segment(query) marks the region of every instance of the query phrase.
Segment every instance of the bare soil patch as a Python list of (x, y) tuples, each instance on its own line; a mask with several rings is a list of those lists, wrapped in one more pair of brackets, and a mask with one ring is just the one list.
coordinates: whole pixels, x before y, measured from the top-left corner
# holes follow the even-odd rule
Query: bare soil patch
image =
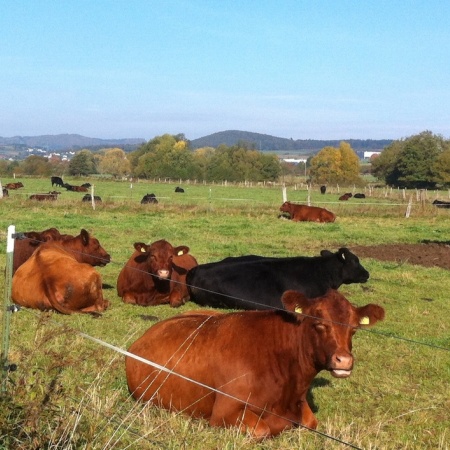
[(406, 263), (428, 267), (438, 267), (450, 270), (450, 242), (424, 242), (417, 244), (393, 244), (370, 246), (354, 246), (350, 248), (359, 258), (371, 258), (386, 261), (394, 261), (400, 263)]

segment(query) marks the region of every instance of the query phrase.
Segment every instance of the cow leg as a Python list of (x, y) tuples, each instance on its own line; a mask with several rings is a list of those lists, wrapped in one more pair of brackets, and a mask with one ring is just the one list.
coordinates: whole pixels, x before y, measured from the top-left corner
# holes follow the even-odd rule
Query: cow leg
[(307, 401), (306, 398), (305, 398), (300, 401), (301, 417), (300, 423), (304, 426), (311, 429), (316, 429), (318, 424), (318, 422)]
[(211, 426), (226, 427), (238, 427), (241, 432), (249, 432), (255, 439), (260, 440), (272, 436), (271, 430), (265, 421), (261, 416), (256, 414), (248, 408), (243, 407), (239, 404), (225, 400), (216, 399), (209, 422)]

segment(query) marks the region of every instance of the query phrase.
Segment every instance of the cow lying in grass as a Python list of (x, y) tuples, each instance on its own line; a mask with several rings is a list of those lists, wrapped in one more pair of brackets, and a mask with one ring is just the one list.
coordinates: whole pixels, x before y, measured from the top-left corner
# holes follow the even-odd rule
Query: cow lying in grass
[(372, 303), (362, 307), (355, 307), (339, 292), (330, 289), (323, 297), (309, 299), (295, 291), (288, 291), (281, 296), (286, 311), (249, 311), (225, 314), (213, 311), (192, 311), (162, 321), (153, 326), (129, 348), (129, 352), (141, 359), (126, 356), (126, 375), (129, 389), (134, 399), (151, 402), (169, 410), (180, 411), (191, 416), (207, 419), (212, 426), (237, 427), (259, 439), (275, 436), (285, 430), (299, 425), (315, 429), (318, 423), (307, 401), (307, 394), (314, 377), (322, 370), (327, 370), (336, 378), (350, 377), (354, 361), (352, 354), (352, 337), (358, 328), (373, 325), (384, 318), (384, 309)]

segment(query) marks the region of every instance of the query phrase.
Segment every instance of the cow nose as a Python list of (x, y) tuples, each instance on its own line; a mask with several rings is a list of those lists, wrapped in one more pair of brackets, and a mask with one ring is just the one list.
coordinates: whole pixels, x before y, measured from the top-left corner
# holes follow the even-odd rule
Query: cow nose
[(353, 357), (351, 354), (345, 353), (341, 353), (343, 354), (334, 354), (331, 361), (333, 369), (351, 370), (353, 366)]
[(168, 278), (169, 276), (169, 270), (165, 270), (161, 269), (162, 270), (158, 270), (158, 276), (162, 278)]

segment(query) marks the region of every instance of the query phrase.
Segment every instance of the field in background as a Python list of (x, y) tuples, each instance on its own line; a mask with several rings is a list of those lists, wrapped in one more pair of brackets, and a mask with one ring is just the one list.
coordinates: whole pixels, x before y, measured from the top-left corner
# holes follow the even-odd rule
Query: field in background
[[(434, 209), (430, 204), (435, 197), (447, 200), (448, 192), (428, 193), (426, 200), (417, 202), (416, 192), (385, 191), (381, 189), (365, 200), (338, 201), (338, 195), (353, 189), (332, 188), (324, 196), (316, 189), (309, 192), (300, 184), (288, 187), (287, 196), (290, 201), (306, 202), (310, 196), (311, 204), (332, 210), (338, 217), (334, 224), (295, 223), (278, 218), (282, 197), (281, 186), (237, 186), (182, 184), (184, 195), (173, 192), (177, 184), (146, 182), (139, 183), (66, 179), (70, 184), (95, 183), (95, 193), (104, 200), (95, 207), (81, 202), (82, 194), (55, 188), (63, 193), (56, 202), (34, 202), (27, 199), (30, 194), (52, 190), (49, 179), (24, 179), (24, 189), (10, 192), (10, 197), (0, 201), (0, 269), (5, 266), (6, 233), (8, 225), (14, 224), (17, 231), (41, 230), (53, 226), (65, 233), (77, 234), (82, 227), (93, 233), (112, 256), (112, 262), (101, 270), (106, 296), (113, 305), (100, 319), (82, 315), (69, 316), (25, 310), (12, 315), (10, 361), (18, 364), (18, 370), (9, 376), (8, 391), (0, 406), (0, 442), (8, 448), (139, 448), (234, 449), (347, 448), (347, 444), (304, 430), (292, 430), (260, 445), (232, 430), (211, 429), (206, 423), (137, 404), (128, 398), (122, 355), (81, 336), (80, 331), (124, 350), (152, 324), (151, 316), (161, 319), (196, 307), (191, 302), (177, 310), (164, 306), (143, 308), (123, 304), (116, 294), (115, 287), (118, 274), (132, 252), (134, 241), (152, 242), (164, 238), (176, 245), (188, 245), (200, 263), (248, 253), (276, 256), (316, 255), (324, 248), (335, 251), (338, 247), (387, 243), (449, 242), (450, 211)], [(361, 262), (372, 273), (368, 284), (343, 286), (340, 290), (355, 304), (378, 303), (386, 309), (386, 319), (369, 332), (359, 331), (354, 339), (355, 371), (349, 379), (337, 380), (322, 371), (314, 382), (311, 395), (319, 422), (319, 431), (358, 448), (375, 449), (449, 449), (450, 371), (450, 306), (447, 294), (450, 288), (450, 278), (447, 270), (365, 259)], [(142, 195), (154, 192), (159, 205), (139, 205)], [(404, 218), (410, 197), (412, 201), (410, 218)]]

